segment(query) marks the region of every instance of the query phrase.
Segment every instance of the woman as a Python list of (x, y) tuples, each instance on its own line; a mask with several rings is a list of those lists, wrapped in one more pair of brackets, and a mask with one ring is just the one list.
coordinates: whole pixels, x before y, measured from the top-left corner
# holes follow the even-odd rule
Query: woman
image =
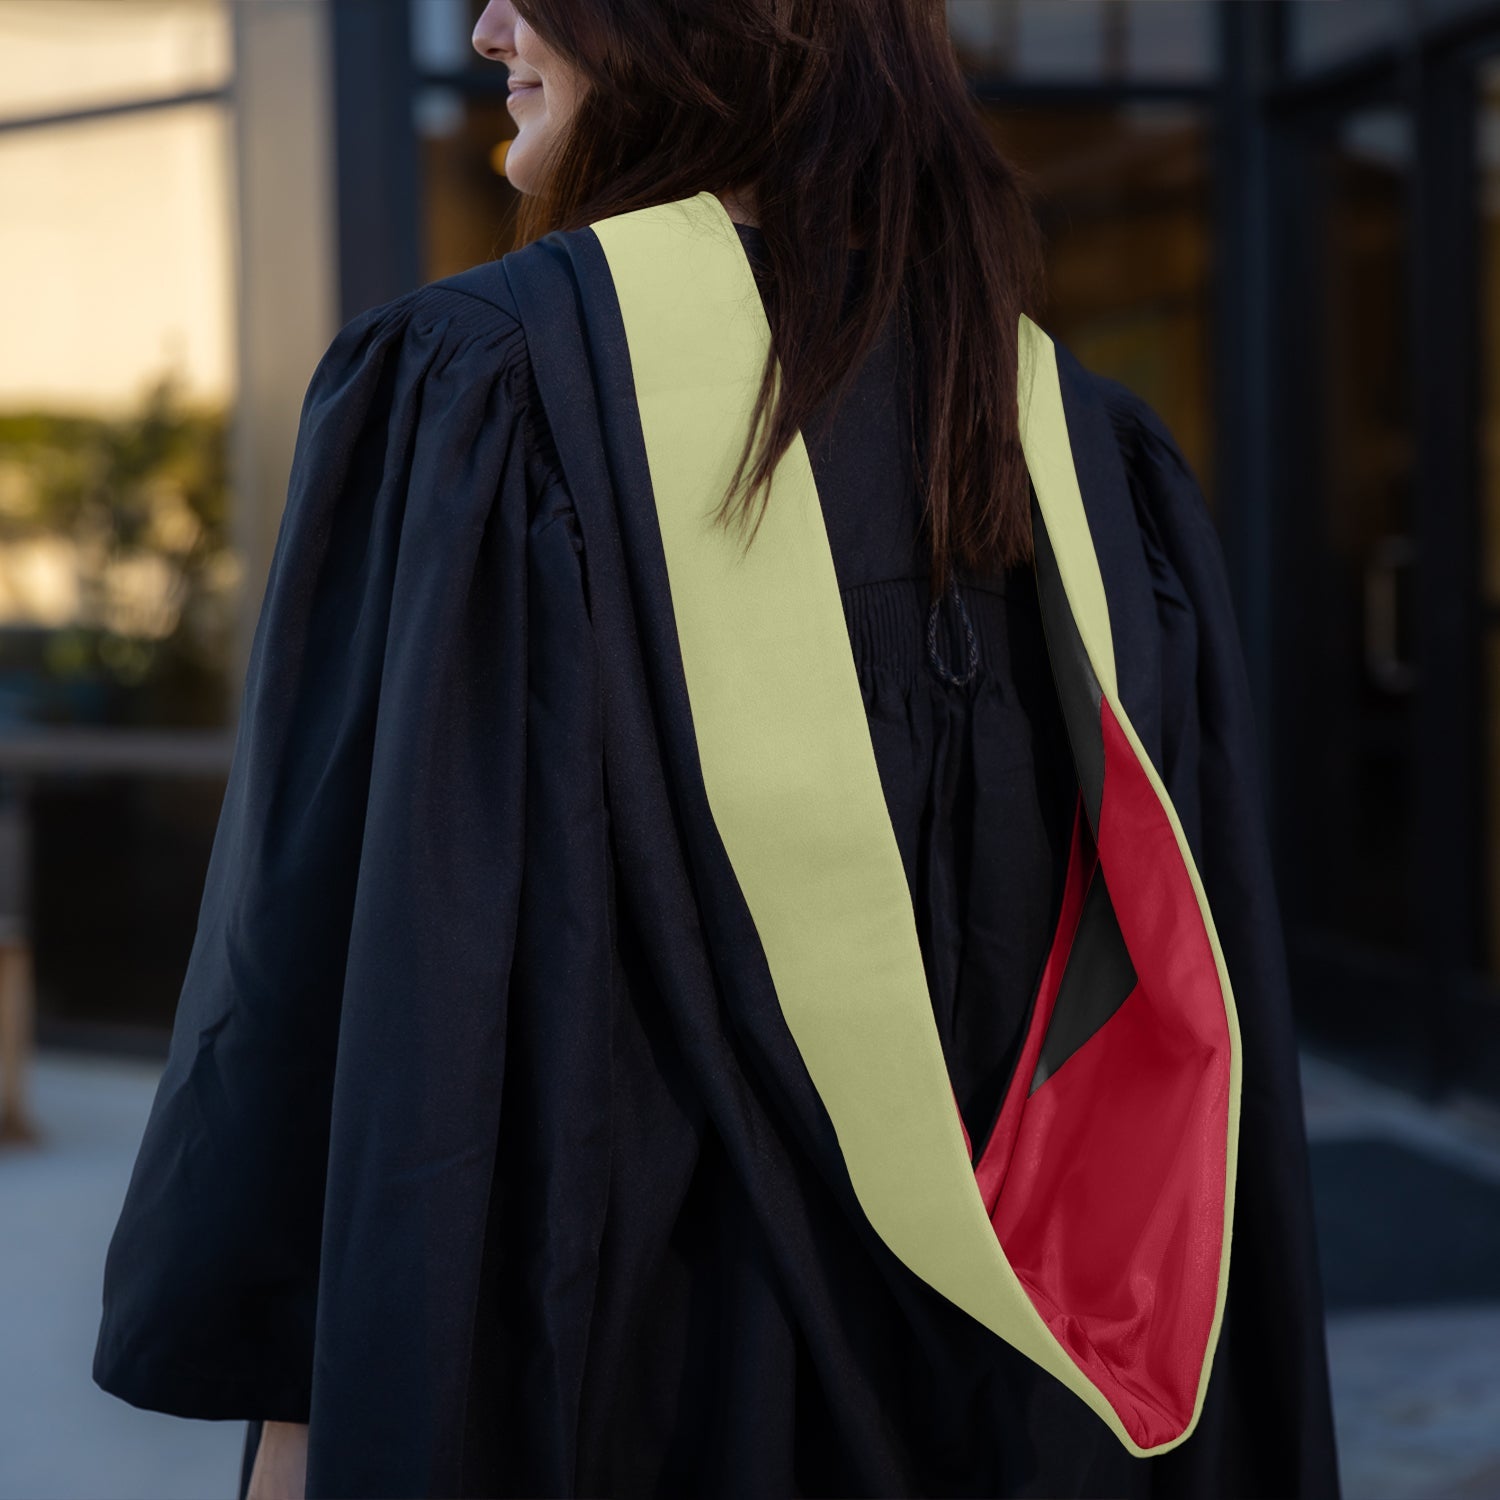
[(95, 1379), (130, 1402), (186, 1416), (246, 1419), (249, 1495), (1337, 1494), (1293, 1032), (1252, 763), (1250, 710), (1212, 525), (1173, 438), (1139, 397), (1085, 370), (1030, 322), (1039, 259), (1024, 196), (975, 116), (936, 0), (493, 0), (475, 26), (475, 47), (509, 69), (523, 249), (362, 315), (340, 333), (314, 375), (243, 701), (239, 738), (168, 1062), (109, 1258)]

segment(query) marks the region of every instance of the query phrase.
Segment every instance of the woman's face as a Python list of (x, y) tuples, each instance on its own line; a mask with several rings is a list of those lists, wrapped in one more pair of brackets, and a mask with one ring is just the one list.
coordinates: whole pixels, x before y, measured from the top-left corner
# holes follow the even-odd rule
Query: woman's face
[(505, 64), (509, 73), (508, 109), (518, 129), (505, 155), (504, 173), (514, 188), (527, 193), (538, 190), (548, 155), (565, 131), (584, 90), (583, 76), (548, 46), (517, 13), (511, 0), (489, 0), (474, 28), (471, 42), (483, 57)]

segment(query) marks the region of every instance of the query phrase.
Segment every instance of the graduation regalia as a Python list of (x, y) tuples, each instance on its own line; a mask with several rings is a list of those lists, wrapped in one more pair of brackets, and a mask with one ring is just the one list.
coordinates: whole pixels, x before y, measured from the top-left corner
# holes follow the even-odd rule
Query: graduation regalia
[(308, 1495), (1337, 1494), (1294, 1039), (1254, 768), (1248, 699), (1213, 529), (1175, 443), (1143, 402), (1087, 371), (1027, 317), (1020, 325), (1021, 436), (1032, 483), (1036, 599), (1071, 764), (1073, 815), (1053, 927), (988, 1118), (966, 1124), (938, 1026), (807, 446), (792, 445), (753, 544), (705, 523), (738, 454), (770, 332), (745, 252), (717, 197), (706, 193), (549, 238), (354, 320), (314, 376), (246, 684), (236, 750), (169, 1056), (108, 1260), (95, 1380), (127, 1401), (188, 1416), (310, 1421)]

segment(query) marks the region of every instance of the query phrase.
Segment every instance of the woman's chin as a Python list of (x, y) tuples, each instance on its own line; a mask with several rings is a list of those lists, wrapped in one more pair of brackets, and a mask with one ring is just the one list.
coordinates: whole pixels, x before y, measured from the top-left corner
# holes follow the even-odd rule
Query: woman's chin
[(534, 164), (531, 160), (533, 153), (518, 135), (510, 144), (504, 160), (504, 174), (512, 187), (523, 194), (528, 194), (534, 190), (535, 180)]

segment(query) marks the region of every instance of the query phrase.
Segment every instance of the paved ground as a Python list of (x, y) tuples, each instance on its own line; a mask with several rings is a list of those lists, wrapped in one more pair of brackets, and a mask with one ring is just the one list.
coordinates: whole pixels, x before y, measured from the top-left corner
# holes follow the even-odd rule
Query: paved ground
[[(1500, 1495), (1500, 1303), (1471, 1303), (1340, 1313), (1329, 1318), (1329, 1353), (1346, 1500), (1493, 1500)], [(1397, 1091), (1377, 1086), (1324, 1060), (1304, 1057), (1302, 1067), (1309, 1136), (1315, 1141), (1383, 1137), (1429, 1154), (1436, 1160), (1500, 1185), (1500, 1114), (1474, 1101), (1460, 1100), (1440, 1108), (1423, 1107)], [(1400, 1225), (1371, 1225), (1371, 1234), (1400, 1233)]]
[[(0, 1150), (0, 1500), (230, 1500), (235, 1491), (244, 1428), (238, 1423), (192, 1422), (136, 1410), (98, 1390), (89, 1377), (105, 1247), (122, 1198), (158, 1073), (155, 1064), (50, 1053), (39, 1059), (34, 1080), (35, 1107), (46, 1138), (34, 1148)], [(1500, 1496), (1500, 1303), (1338, 1314), (1330, 1320), (1330, 1350), (1346, 1500), (1472, 1500)], [(1317, 1139), (1386, 1136), (1500, 1184), (1500, 1118), (1467, 1103), (1430, 1111), (1318, 1059), (1303, 1063), (1310, 1133)]]
[(134, 1409), (92, 1384), (90, 1368), (99, 1315), (103, 1259), (148, 1112), (159, 1066), (139, 1061), (42, 1054), (33, 1077), (34, 1112), (45, 1138), (35, 1147), (0, 1149), (0, 1434), (0, 1500), (208, 1500), (235, 1495), (244, 1424), (188, 1421)]

